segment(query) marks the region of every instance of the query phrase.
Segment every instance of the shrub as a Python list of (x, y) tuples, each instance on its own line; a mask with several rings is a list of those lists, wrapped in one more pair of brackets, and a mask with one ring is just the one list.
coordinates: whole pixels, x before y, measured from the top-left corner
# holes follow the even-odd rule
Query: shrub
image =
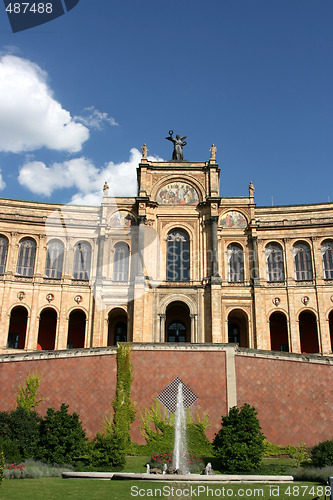
[(311, 460), (314, 467), (318, 467), (333, 466), (333, 438), (332, 440), (328, 440), (320, 443), (312, 448), (311, 456)]
[(308, 460), (310, 456), (310, 454), (307, 450), (305, 443), (301, 442), (300, 442), (299, 446), (295, 448), (291, 451), (290, 456), (292, 458), (294, 467), (300, 467), (300, 465)]
[(33, 373), (29, 373), (25, 380), (24, 385), (19, 385), (19, 390), (17, 394), (17, 401), (18, 407), (22, 408), (29, 412), (35, 410), (39, 403), (45, 400), (44, 398), (37, 399), (38, 395), (38, 391), (42, 378), (42, 377), (37, 370)]
[(76, 458), (75, 463), (75, 469), (83, 471), (117, 471), (122, 470), (126, 462), (126, 457), (122, 439), (118, 435), (113, 433), (103, 434), (97, 433), (95, 439), (87, 443), (86, 449), (84, 454)]
[(0, 486), (1, 486), (4, 476), (4, 467), (5, 459), (4, 454), (1, 448), (0, 449)]
[(295, 481), (299, 481), (320, 482), (326, 484), (328, 476), (333, 476), (333, 467), (316, 468), (312, 467), (306, 467), (304, 468), (296, 468), (288, 469), (286, 472), (287, 475), (292, 475)]
[(95, 449), (97, 452), (98, 461), (97, 466), (105, 466), (113, 470), (123, 470), (126, 460), (126, 455), (123, 440), (117, 433), (106, 434), (101, 434), (97, 433), (95, 444)]
[(213, 443), (216, 456), (221, 463), (222, 469), (227, 472), (245, 472), (257, 469), (260, 466), (264, 450), (264, 436), (261, 430), (255, 409), (248, 404), (244, 404), (240, 409), (236, 407), (231, 408), (228, 416), (222, 417), (222, 428), (216, 435)]
[(39, 424), (41, 419), (36, 412), (32, 411), (29, 412), (19, 406), (16, 409), (9, 412), (0, 412), (0, 437), (5, 455), (5, 460), (13, 462), (19, 462), (23, 459), (34, 457), (39, 445)]
[(52, 408), (48, 408), (46, 415), (40, 424), (40, 438), (39, 449), (37, 455), (38, 458), (48, 463), (67, 464), (73, 463), (74, 459), (84, 452), (87, 439), (78, 416), (76, 413), (68, 414), (68, 405), (62, 404), (59, 412)]
[(291, 456), (295, 451), (297, 449), (293, 446), (288, 445), (284, 447), (273, 443), (271, 443), (266, 440), (264, 442), (265, 446), (264, 455), (266, 457), (277, 457), (285, 455)]
[(23, 458), (19, 450), (17, 443), (9, 439), (0, 439), (0, 447), (1, 447), (4, 454), (5, 460), (8, 464), (8, 462), (13, 462), (20, 463), (23, 459)]

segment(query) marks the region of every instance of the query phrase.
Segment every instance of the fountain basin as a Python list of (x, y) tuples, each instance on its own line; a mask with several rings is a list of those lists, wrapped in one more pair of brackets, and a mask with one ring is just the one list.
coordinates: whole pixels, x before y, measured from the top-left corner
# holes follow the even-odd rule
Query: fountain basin
[(269, 484), (276, 483), (292, 483), (294, 480), (293, 476), (257, 475), (224, 475), (220, 474), (208, 475), (194, 474), (186, 475), (134, 473), (102, 472), (63, 472), (62, 477), (65, 478), (80, 478), (106, 480), (138, 480), (164, 482), (187, 482), (204, 483), (208, 482), (213, 484), (216, 483), (265, 483)]

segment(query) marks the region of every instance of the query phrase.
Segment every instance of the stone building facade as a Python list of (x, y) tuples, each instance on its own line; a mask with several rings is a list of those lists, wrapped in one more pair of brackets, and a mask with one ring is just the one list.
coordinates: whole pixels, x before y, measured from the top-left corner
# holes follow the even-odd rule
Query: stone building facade
[(241, 348), (298, 353), (332, 354), (333, 344), (333, 204), (265, 207), (255, 206), (253, 184), (249, 185), (249, 196), (227, 198), (219, 195), (220, 171), (213, 154), (208, 162), (153, 162), (143, 157), (137, 169), (138, 187), (137, 196), (132, 198), (113, 198), (106, 184), (102, 203), (100, 207), (70, 206), (1, 199), (0, 253), (0, 348), (2, 353), (43, 350), (58, 350), (113, 346), (122, 341), (141, 343), (239, 344)]

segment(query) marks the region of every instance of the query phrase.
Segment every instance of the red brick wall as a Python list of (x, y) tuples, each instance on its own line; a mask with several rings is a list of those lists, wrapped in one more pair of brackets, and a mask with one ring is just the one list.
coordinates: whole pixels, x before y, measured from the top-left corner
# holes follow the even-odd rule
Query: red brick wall
[[(256, 357), (236, 353), (236, 379), (238, 406), (246, 402), (256, 407), (262, 428), (269, 441), (281, 444), (298, 444), (301, 440), (310, 446), (322, 440), (332, 438), (333, 406), (333, 364), (306, 362), (296, 359), (292, 361), (270, 357)], [(90, 438), (100, 431), (104, 415), (109, 415), (115, 392), (116, 378), (116, 362), (115, 351), (101, 349), (105, 354), (84, 355), (61, 357), (63, 353), (52, 353), (49, 359), (43, 359), (27, 360), (0, 363), (0, 410), (13, 409), (16, 405), (15, 395), (19, 383), (23, 383), (29, 371), (36, 369), (44, 376), (39, 394), (49, 399), (40, 404), (39, 411), (43, 414), (48, 406), (59, 408), (62, 402), (70, 405), (70, 410), (78, 413)], [(148, 350), (133, 350), (134, 377), (132, 388), (132, 397), (136, 402), (139, 409), (152, 405), (154, 398), (171, 382), (178, 376), (199, 398), (192, 408), (208, 414), (212, 425), (207, 435), (212, 439), (221, 426), (221, 416), (227, 414), (226, 367), (224, 350), (205, 350), (195, 349), (187, 350), (177, 349), (173, 350), (164, 349)], [(139, 416), (132, 429), (132, 437), (137, 442), (143, 442), (139, 429)]]
[[(193, 411), (198, 410), (200, 414), (205, 413), (210, 416), (211, 426), (207, 434), (212, 439), (220, 427), (222, 414), (226, 414), (227, 409), (226, 398), (225, 353), (221, 351), (210, 352), (204, 351), (166, 351), (158, 350), (156, 351), (133, 351), (134, 377), (132, 388), (132, 397), (138, 403), (138, 407), (142, 409), (150, 405), (160, 392), (178, 376), (199, 398), (193, 405)], [(133, 435), (141, 438), (139, 442), (143, 442), (139, 430), (139, 418), (133, 427)]]
[(332, 439), (333, 435), (333, 365), (321, 364), (316, 363), (244, 356), (238, 355), (236, 359), (237, 393), (238, 407), (247, 402), (256, 408), (262, 429), (267, 438), (271, 442), (286, 445), (290, 444), (297, 445), (302, 441), (311, 446), (323, 440)]
[(39, 392), (41, 397), (47, 397), (47, 401), (42, 402), (37, 409), (42, 415), (50, 405), (58, 410), (63, 402), (69, 405), (69, 411), (78, 413), (87, 433), (91, 437), (101, 430), (100, 424), (103, 420), (104, 414), (109, 414), (115, 392), (116, 378), (116, 359), (115, 354), (112, 355), (76, 357), (0, 363), (0, 411), (10, 410), (16, 407), (16, 394), (18, 385), (23, 383), (29, 372), (37, 369), (43, 377)]

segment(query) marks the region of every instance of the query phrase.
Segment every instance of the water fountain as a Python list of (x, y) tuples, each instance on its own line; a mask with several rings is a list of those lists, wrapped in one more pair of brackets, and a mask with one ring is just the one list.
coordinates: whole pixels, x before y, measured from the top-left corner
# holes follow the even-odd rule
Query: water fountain
[[(202, 475), (198, 474), (190, 474), (187, 458), (186, 423), (186, 414), (184, 406), (183, 393), (183, 386), (180, 382), (178, 387), (176, 411), (175, 414), (175, 433), (173, 457), (173, 466), (169, 470), (166, 464), (163, 467), (163, 471), (159, 471), (159, 474), (153, 474), (149, 464), (146, 464), (146, 474), (139, 473), (95, 472), (64, 472), (61, 477), (68, 478), (80, 478), (126, 480), (134, 480), (143, 479), (153, 481), (181, 481), (212, 482), (227, 483), (231, 482), (266, 483), (289, 483), (293, 481), (293, 476), (269, 476), (247, 475), (228, 475), (214, 474), (211, 463), (207, 463)], [(174, 476), (175, 471), (179, 476)]]
[(175, 414), (175, 437), (174, 441), (173, 462), (173, 468), (180, 474), (187, 474), (189, 473), (187, 461), (187, 451), (186, 428), (186, 416), (183, 399), (183, 388), (182, 383), (179, 383), (178, 388), (177, 398), (177, 402)]

